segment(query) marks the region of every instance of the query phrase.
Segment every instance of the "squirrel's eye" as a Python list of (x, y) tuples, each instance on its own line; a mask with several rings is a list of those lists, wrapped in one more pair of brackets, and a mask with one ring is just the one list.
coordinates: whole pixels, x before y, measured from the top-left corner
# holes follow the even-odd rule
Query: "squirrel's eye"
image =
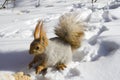
[(34, 48), (37, 50), (40, 48), (38, 46)]

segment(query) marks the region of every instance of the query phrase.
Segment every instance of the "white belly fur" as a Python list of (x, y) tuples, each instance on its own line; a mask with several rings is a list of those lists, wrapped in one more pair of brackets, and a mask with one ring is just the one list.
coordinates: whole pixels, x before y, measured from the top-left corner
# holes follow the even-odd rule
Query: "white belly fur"
[(47, 57), (46, 58), (47, 66), (50, 66), (48, 67), (53, 66), (54, 66), (58, 63), (62, 63), (66, 64), (70, 62), (72, 59), (72, 55), (71, 46), (69, 44), (57, 39), (53, 41), (51, 40), (49, 40), (49, 44), (47, 48), (46, 49), (45, 53)]

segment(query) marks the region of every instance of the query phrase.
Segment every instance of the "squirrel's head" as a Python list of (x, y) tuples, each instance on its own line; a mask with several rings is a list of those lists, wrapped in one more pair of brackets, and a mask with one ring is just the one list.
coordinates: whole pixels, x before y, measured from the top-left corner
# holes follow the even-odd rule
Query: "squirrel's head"
[(44, 53), (45, 50), (48, 44), (48, 40), (46, 34), (46, 33), (43, 29), (43, 21), (39, 21), (37, 25), (36, 26), (34, 33), (34, 39), (32, 43), (30, 44), (30, 48), (29, 53), (34, 55), (38, 55)]

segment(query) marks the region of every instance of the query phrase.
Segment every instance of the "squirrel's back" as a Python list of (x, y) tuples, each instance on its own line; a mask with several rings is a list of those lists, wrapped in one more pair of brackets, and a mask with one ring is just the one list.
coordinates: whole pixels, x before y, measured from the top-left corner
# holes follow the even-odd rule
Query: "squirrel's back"
[(67, 13), (69, 14), (65, 14), (59, 18), (59, 22), (57, 27), (55, 29), (55, 34), (61, 39), (65, 41), (65, 42), (70, 44), (73, 50), (79, 48), (81, 44), (81, 41), (84, 35), (83, 23), (79, 21), (77, 21), (77, 15), (71, 14), (73, 13)]

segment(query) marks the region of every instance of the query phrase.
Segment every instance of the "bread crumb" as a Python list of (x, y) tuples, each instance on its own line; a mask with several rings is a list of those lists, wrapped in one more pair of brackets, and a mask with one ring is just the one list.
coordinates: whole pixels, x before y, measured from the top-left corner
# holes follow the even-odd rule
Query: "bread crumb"
[(28, 75), (24, 74), (24, 72), (18, 72), (14, 74), (15, 80), (31, 80), (31, 77)]

